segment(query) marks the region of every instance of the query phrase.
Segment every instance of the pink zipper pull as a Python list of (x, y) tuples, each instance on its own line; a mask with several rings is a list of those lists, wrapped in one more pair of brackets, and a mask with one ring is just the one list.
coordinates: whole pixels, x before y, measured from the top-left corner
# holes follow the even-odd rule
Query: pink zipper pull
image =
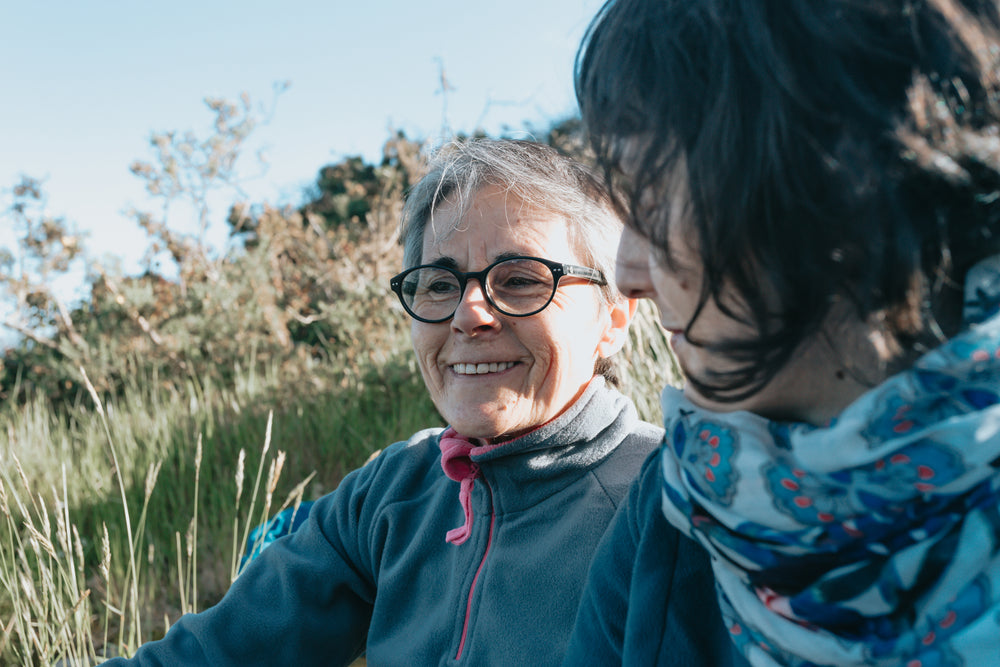
[(449, 427), (442, 433), (439, 444), (442, 453), (441, 464), (446, 476), (453, 480), (460, 482), (459, 497), (465, 518), (464, 525), (449, 531), (446, 535), (446, 541), (458, 545), (464, 543), (470, 535), (473, 521), (473, 515), (471, 505), (471, 494), (475, 480), (480, 474), (479, 467), (470, 459), (470, 451), (478, 445), (472, 441), (458, 434), (453, 428)]

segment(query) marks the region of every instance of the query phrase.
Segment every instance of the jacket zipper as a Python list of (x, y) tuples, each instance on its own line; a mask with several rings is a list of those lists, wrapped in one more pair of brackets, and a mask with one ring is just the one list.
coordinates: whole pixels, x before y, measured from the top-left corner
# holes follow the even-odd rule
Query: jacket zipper
[(480, 478), (489, 495), (490, 526), (487, 544), (480, 563), (472, 582), (468, 596), (463, 627), (460, 642), (455, 660), (460, 660), (462, 656), (469, 627), (473, 598), (479, 577), (485, 565), (492, 543), (495, 521), (495, 515), (492, 505), (492, 491), (489, 485), (484, 478)]

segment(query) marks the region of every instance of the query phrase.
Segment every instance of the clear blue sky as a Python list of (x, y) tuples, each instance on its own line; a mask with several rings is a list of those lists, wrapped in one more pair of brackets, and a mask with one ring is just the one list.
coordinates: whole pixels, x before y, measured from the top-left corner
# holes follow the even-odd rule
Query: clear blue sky
[[(92, 253), (120, 256), (126, 268), (135, 267), (146, 246), (143, 234), (122, 212), (131, 205), (142, 207), (146, 199), (140, 182), (127, 169), (132, 160), (152, 157), (147, 141), (153, 131), (192, 129), (204, 134), (212, 118), (201, 100), (209, 94), (234, 99), (244, 91), (260, 102), (269, 99), (273, 83), (288, 80), (292, 86), (279, 98), (273, 122), (257, 131), (256, 146), (266, 148), (271, 166), (266, 176), (246, 184), (255, 202), (294, 203), (322, 165), (356, 153), (375, 161), (391, 128), (404, 130), (410, 137), (440, 140), (442, 129), (468, 132), (479, 126), (491, 133), (530, 122), (539, 127), (576, 111), (571, 79), (573, 56), (587, 24), (600, 6), (599, 0), (506, 0), (498, 3), (473, 0), (301, 0), (221, 2), (184, 0), (156, 4), (139, 0), (57, 0), (38, 2), (8, 0), (0, 5), (0, 90), (0, 190), (9, 190), (21, 173), (45, 180), (49, 213), (62, 216), (89, 234), (87, 245)], [(437, 72), (441, 63), (453, 88), (444, 113)], [(10, 230), (0, 229), (0, 245), (10, 244)]]

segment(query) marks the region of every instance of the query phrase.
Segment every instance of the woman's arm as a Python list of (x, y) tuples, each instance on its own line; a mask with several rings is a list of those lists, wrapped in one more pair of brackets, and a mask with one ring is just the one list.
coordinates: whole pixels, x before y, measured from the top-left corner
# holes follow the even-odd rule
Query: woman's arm
[(109, 667), (175, 665), (235, 666), (288, 664), (303, 665), (347, 665), (364, 651), (375, 588), (365, 536), (370, 515), (364, 506), (379, 467), (377, 461), (346, 476), (336, 491), (315, 502), (305, 523), (293, 533), (274, 542), (246, 567), (220, 602), (202, 613), (185, 615), (174, 624), (163, 639), (142, 645), (131, 660), (115, 659), (105, 664)]

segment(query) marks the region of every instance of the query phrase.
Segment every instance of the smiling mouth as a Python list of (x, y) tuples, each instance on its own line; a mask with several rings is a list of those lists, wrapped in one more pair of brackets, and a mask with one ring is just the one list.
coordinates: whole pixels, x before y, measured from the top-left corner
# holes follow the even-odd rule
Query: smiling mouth
[(518, 362), (491, 362), (487, 363), (458, 363), (451, 366), (451, 368), (456, 374), (463, 375), (476, 375), (501, 372), (514, 366)]

